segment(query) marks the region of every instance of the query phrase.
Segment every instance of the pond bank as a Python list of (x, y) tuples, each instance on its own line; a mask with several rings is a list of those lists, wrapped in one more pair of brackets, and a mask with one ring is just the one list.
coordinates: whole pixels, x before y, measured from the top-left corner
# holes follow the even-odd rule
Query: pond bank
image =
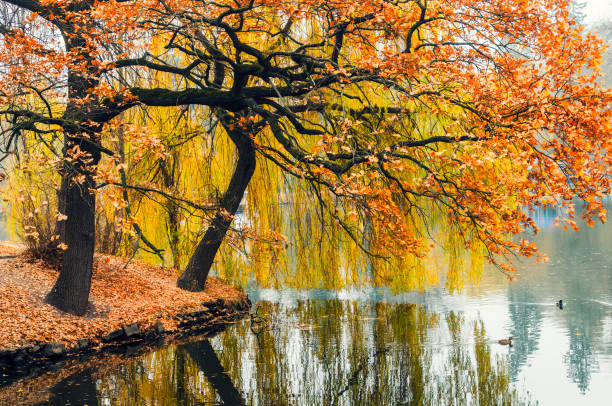
[(173, 269), (162, 268), (134, 261), (128, 262), (125, 258), (97, 255), (95, 259), (89, 310), (85, 316), (79, 317), (61, 312), (44, 302), (45, 295), (50, 290), (58, 272), (30, 256), (20, 248), (12, 244), (0, 243), (0, 373), (46, 364), (87, 352), (101, 351), (106, 348), (138, 343), (147, 343), (162, 337), (177, 337), (195, 331), (201, 333), (217, 331), (226, 325), (242, 318), (248, 313), (250, 302), (245, 293), (211, 276), (204, 292), (187, 292), (176, 287), (177, 272)]
[[(128, 367), (139, 360), (165, 348), (187, 347), (204, 345), (204, 351), (200, 351), (207, 361), (201, 366), (215, 375), (212, 379), (219, 378), (219, 375), (224, 375), (219, 359), (210, 346), (208, 338), (226, 329), (231, 324), (225, 323), (211, 329), (182, 331), (182, 334), (175, 334), (144, 340), (139, 343), (104, 347), (100, 350), (91, 352), (78, 352), (67, 358), (50, 360), (43, 364), (36, 365), (32, 364), (12, 370), (7, 374), (0, 374), (0, 405), (82, 404), (87, 405), (99, 405), (95, 387), (95, 380), (119, 369)], [(79, 381), (84, 378), (87, 383)]]

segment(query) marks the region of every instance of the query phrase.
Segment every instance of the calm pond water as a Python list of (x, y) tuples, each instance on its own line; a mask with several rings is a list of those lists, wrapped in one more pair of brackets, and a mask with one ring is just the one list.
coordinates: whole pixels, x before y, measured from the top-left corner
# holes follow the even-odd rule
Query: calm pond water
[[(612, 227), (599, 225), (574, 233), (552, 228), (555, 211), (540, 211), (536, 217), (543, 231), (537, 239), (540, 248), (552, 258), (547, 264), (521, 263), (519, 280), (510, 283), (496, 270), (485, 271), (479, 286), (466, 286), (462, 292), (451, 294), (441, 287), (424, 293), (413, 292), (396, 295), (377, 289), (348, 290), (336, 292), (321, 290), (306, 291), (247, 289), (250, 297), (270, 323), (264, 327), (247, 319), (210, 339), (202, 339), (127, 358), (121, 354), (93, 360), (0, 388), (0, 400), (15, 399), (12, 404), (93, 405), (206, 405), (214, 404), (277, 405), (476, 405), (536, 404), (543, 405), (612, 405)], [(514, 336), (514, 347), (498, 345), (497, 339)], [(563, 298), (563, 310), (554, 304)]]

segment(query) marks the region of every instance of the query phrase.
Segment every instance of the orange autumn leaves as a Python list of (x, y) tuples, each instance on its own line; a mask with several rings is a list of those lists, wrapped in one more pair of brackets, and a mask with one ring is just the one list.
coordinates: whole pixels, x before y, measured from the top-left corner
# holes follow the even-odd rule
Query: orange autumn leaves
[[(589, 224), (606, 219), (600, 200), (610, 192), (611, 143), (610, 124), (611, 92), (598, 86), (597, 79), (602, 43), (571, 18), (566, 0), (454, 0), (427, 2), (277, 0), (204, 2), (188, 0), (130, 2), (98, 1), (89, 9), (74, 12), (72, 2), (49, 0), (39, 3), (71, 18), (87, 42), (79, 51), (95, 56), (90, 67), (77, 65), (71, 53), (53, 52), (63, 58), (46, 58), (36, 35), (14, 35), (15, 51), (3, 50), (6, 62), (17, 52), (29, 61), (39, 61), (32, 72), (24, 72), (20, 64), (13, 64), (12, 76), (30, 84), (41, 79), (37, 71), (52, 70), (61, 83), (61, 67), (109, 75), (90, 93), (91, 98), (119, 99), (136, 87), (220, 91), (251, 109), (260, 108), (254, 120), (277, 120), (285, 138), (273, 133), (270, 122), (254, 141), (269, 165), (313, 187), (313, 201), (321, 201), (333, 224), (351, 234), (353, 240), (376, 257), (424, 257), (428, 254), (430, 231), (455, 234), (465, 249), (488, 256), (491, 261), (508, 254), (539, 255), (532, 243), (515, 241), (512, 236), (538, 228), (523, 210), (554, 205), (568, 208), (566, 223), (572, 227), (572, 200), (577, 197), (587, 203), (585, 218)], [(134, 145), (134, 162), (116, 162), (117, 169), (136, 163), (160, 145), (145, 130)], [(41, 114), (63, 108), (65, 101), (59, 90), (50, 108), (40, 101), (33, 103)], [(132, 71), (119, 69), (121, 58), (150, 58)], [(221, 62), (228, 73), (221, 84), (210, 85), (216, 62)], [(235, 82), (245, 68), (251, 69), (241, 88)], [(57, 18), (47, 10), (38, 14), (53, 23)], [(117, 174), (103, 166), (105, 179)], [(402, 273), (402, 262), (397, 260), (396, 270)], [(256, 96), (263, 87), (268, 90), (263, 96)], [(20, 102), (31, 103), (19, 93)]]
[(183, 291), (177, 288), (175, 270), (161, 268), (137, 262), (130, 263), (124, 270), (125, 259), (107, 256), (97, 257), (94, 271), (90, 309), (86, 317), (79, 317), (60, 312), (45, 302), (44, 298), (57, 276), (56, 271), (24, 254), (21, 249), (1, 243), (0, 250), (3, 256), (16, 254), (16, 258), (0, 258), (0, 335), (2, 339), (0, 349), (10, 349), (30, 345), (35, 342), (61, 342), (70, 347), (80, 338), (91, 338), (95, 341), (107, 333), (124, 325), (137, 322), (143, 327), (150, 327), (159, 319), (169, 331), (177, 327), (173, 315), (201, 306), (202, 302), (219, 298), (233, 302), (242, 299), (243, 293), (223, 283), (218, 278), (209, 278), (205, 291), (196, 293)]

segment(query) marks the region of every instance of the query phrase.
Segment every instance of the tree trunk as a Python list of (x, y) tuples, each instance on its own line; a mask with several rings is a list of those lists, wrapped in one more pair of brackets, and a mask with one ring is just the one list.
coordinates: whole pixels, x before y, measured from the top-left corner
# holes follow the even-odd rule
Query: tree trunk
[[(99, 75), (88, 52), (85, 39), (75, 32), (75, 28), (67, 24), (63, 33), (67, 51), (78, 50), (78, 55), (74, 58), (88, 67), (85, 72), (69, 70), (67, 79), (69, 101), (62, 118), (68, 123), (64, 127), (64, 142), (62, 176), (62, 182), (58, 197), (58, 207), (68, 218), (58, 228), (61, 241), (68, 246), (62, 256), (62, 266), (58, 279), (46, 298), (47, 302), (63, 311), (78, 315), (86, 314), (91, 282), (95, 237), (95, 179), (96, 169), (101, 157), (100, 144), (100, 133), (102, 125), (92, 120), (90, 115), (99, 108), (95, 101), (85, 101), (92, 96), (91, 91), (99, 82)], [(71, 151), (77, 148), (86, 156), (71, 156)]]
[(248, 184), (254, 172), (256, 163), (254, 142), (249, 135), (243, 132), (231, 130), (226, 126), (226, 130), (236, 147), (238, 154), (238, 161), (229, 185), (220, 203), (219, 209), (207, 231), (199, 243), (186, 268), (178, 280), (177, 286), (188, 291), (200, 291), (204, 290), (205, 283), (217, 252), (238, 208)]
[[(57, 193), (57, 197), (58, 213), (66, 214), (66, 200), (68, 187), (70, 182), (70, 178), (66, 174), (64, 170), (60, 170), (61, 180), (60, 188)], [(66, 222), (61, 219), (57, 219), (55, 227), (55, 234), (58, 238), (57, 243), (65, 241), (65, 228)], [(65, 138), (63, 151), (62, 153), (65, 158), (66, 155), (66, 149), (68, 142)], [(53, 244), (55, 248), (58, 244)]]
[(63, 311), (81, 316), (86, 313), (91, 283), (95, 237), (95, 195), (91, 192), (95, 186), (93, 173), (87, 173), (84, 182), (80, 184), (71, 179), (67, 181), (65, 200), (65, 212), (67, 219), (63, 227), (63, 241), (68, 247), (63, 255), (62, 266), (59, 276), (54, 286), (47, 296), (47, 302)]
[[(168, 215), (167, 220), (167, 231), (172, 258), (173, 268), (180, 269), (180, 250), (179, 245), (180, 241), (179, 218), (179, 207), (173, 199), (167, 199), (166, 204), (166, 210)], [(167, 189), (174, 188), (173, 192), (176, 192), (175, 184), (176, 184), (175, 174), (179, 159), (176, 151), (172, 151), (171, 158), (167, 158), (160, 160), (159, 165), (160, 170), (164, 187)]]

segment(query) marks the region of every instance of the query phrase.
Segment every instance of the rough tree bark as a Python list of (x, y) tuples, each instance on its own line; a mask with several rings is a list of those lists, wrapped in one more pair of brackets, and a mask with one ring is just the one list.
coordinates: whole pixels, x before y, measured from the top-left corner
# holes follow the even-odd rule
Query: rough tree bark
[(63, 255), (61, 270), (54, 286), (47, 296), (47, 302), (61, 310), (78, 315), (82, 315), (86, 313), (91, 283), (95, 237), (95, 196), (92, 192), (95, 187), (94, 174), (90, 171), (84, 175), (84, 181), (79, 183), (71, 179), (66, 189), (65, 200), (65, 211), (67, 218), (63, 227), (63, 241), (68, 247)]
[(187, 266), (177, 281), (177, 287), (190, 291), (200, 291), (204, 290), (205, 283), (217, 252), (229, 228), (253, 174), (256, 166), (255, 146), (251, 137), (246, 131), (241, 131), (229, 125), (224, 124), (224, 128), (236, 147), (238, 155), (238, 160), (228, 188), (220, 202), (219, 209), (198, 245)]
[[(81, 316), (86, 313), (91, 284), (95, 238), (95, 180), (96, 168), (101, 158), (100, 145), (100, 124), (91, 124), (90, 116), (97, 106), (93, 103), (83, 103), (91, 89), (99, 83), (92, 71), (78, 72), (70, 71), (68, 75), (68, 89), (70, 100), (63, 117), (68, 124), (64, 129), (66, 135), (62, 173), (62, 182), (58, 199), (60, 213), (67, 215), (66, 223), (59, 226), (60, 234), (60, 241), (66, 244), (67, 248), (62, 257), (62, 268), (54, 286), (46, 298), (47, 302), (63, 311)], [(64, 33), (65, 42), (67, 50), (78, 50), (83, 61), (87, 61), (86, 42), (78, 36)], [(74, 159), (71, 155), (76, 147), (86, 155)]]

